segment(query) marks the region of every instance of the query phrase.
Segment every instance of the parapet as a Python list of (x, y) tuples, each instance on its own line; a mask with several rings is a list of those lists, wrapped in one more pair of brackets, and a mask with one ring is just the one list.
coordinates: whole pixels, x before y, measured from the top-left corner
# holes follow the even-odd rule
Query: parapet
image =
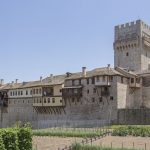
[(127, 28), (131, 28), (140, 27), (141, 24), (142, 29), (146, 29), (150, 31), (150, 26), (145, 23), (141, 20), (137, 20), (135, 21), (124, 24), (116, 26), (115, 27), (115, 31), (118, 31), (123, 30)]

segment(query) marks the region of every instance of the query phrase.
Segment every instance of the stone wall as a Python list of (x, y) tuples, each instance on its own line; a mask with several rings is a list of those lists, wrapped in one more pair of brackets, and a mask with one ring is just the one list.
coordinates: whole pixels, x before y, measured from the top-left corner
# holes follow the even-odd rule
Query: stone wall
[(117, 124), (134, 125), (146, 125), (150, 124), (150, 109), (119, 109), (118, 112), (118, 117)]

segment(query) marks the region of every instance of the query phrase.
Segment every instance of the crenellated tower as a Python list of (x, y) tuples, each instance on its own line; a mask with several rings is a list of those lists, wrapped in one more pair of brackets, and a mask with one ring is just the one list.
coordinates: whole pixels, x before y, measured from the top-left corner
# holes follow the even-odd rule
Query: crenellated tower
[(140, 72), (146, 70), (150, 70), (150, 26), (149, 26), (142, 21), (140, 20), (135, 21), (137, 22), (133, 22), (124, 24), (117, 26), (115, 26), (114, 48), (114, 65), (115, 67), (119, 66), (118, 67), (126, 68), (133, 71)]

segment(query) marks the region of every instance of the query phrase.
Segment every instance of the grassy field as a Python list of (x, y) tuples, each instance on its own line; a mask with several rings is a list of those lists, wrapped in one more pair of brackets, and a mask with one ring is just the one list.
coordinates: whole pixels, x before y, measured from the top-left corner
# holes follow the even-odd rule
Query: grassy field
[(133, 136), (148, 137), (150, 137), (150, 126), (146, 126), (138, 125), (137, 126), (133, 125), (132, 126), (130, 125), (126, 126), (128, 125), (124, 126), (126, 125), (122, 126), (112, 126), (113, 131), (112, 135), (115, 136), (129, 136), (127, 135)]
[(133, 149), (119, 148), (105, 148), (107, 147), (103, 148), (105, 147), (96, 146), (84, 145), (84, 146), (79, 144), (75, 144), (74, 143), (73, 148), (72, 150), (135, 150), (137, 149)]
[(89, 138), (102, 135), (103, 134), (109, 131), (108, 130), (107, 128), (103, 129), (99, 128), (83, 128), (85, 129), (81, 128), (83, 129), (79, 128), (49, 128), (47, 129), (33, 130), (33, 135), (36, 136), (51, 136), (66, 137), (74, 137)]

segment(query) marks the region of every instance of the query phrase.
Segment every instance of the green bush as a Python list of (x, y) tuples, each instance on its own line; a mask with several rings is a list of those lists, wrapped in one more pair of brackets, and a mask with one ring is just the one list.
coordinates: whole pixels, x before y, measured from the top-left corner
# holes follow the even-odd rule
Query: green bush
[(18, 145), (18, 139), (16, 130), (10, 129), (3, 129), (1, 132), (4, 145), (5, 145), (5, 149), (8, 150), (19, 150)]
[(32, 150), (32, 133), (30, 128), (21, 128), (19, 129), (18, 130), (18, 144), (19, 150)]
[(20, 127), (22, 128), (14, 128), (0, 129), (0, 150), (32, 150), (32, 132), (30, 128)]
[(5, 147), (4, 143), (3, 142), (2, 135), (0, 135), (0, 150), (6, 150)]

